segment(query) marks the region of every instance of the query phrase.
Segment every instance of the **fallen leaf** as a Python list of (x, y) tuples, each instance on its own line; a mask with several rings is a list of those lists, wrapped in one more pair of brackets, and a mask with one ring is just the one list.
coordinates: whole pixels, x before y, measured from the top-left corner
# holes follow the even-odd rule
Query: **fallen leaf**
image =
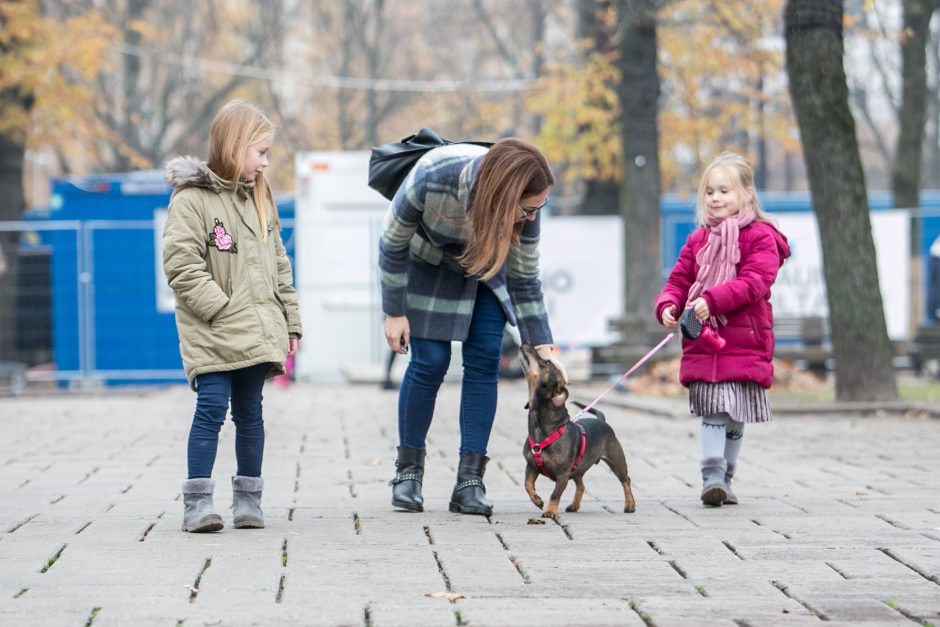
[(534, 525), (542, 525), (546, 524), (544, 519), (538, 518), (530, 518), (527, 523), (527, 524)]
[(460, 599), (464, 599), (468, 598), (463, 594), (450, 592), (434, 592), (432, 593), (425, 593), (425, 597), (438, 598), (442, 598), (446, 599), (450, 601), (455, 601)]

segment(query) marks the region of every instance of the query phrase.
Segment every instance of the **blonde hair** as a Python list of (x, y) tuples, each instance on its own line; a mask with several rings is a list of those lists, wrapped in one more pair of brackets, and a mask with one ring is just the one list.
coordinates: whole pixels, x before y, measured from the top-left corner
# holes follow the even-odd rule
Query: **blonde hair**
[(471, 195), (468, 213), (470, 224), (470, 235), (464, 252), (457, 259), (470, 275), (475, 275), (487, 280), (496, 275), (507, 260), (511, 246), (518, 242), (525, 220), (519, 222), (521, 199), (542, 193), (552, 186), (555, 181), (546, 159), (535, 145), (517, 138), (506, 138), (495, 143), (483, 158)]
[(707, 217), (706, 192), (710, 175), (716, 170), (723, 172), (732, 182), (732, 186), (742, 204), (744, 204), (750, 192), (751, 197), (750, 202), (754, 210), (757, 221), (773, 223), (775, 222), (762, 208), (754, 186), (754, 175), (752, 167), (746, 159), (737, 153), (726, 151), (715, 157), (704, 170), (698, 189), (696, 207), (696, 218), (700, 226), (705, 226)]
[[(252, 145), (274, 135), (276, 126), (256, 106), (237, 100), (233, 100), (224, 105), (216, 114), (211, 125), (207, 166), (220, 178), (232, 184), (232, 189), (236, 189), (241, 181), (247, 148)], [(279, 228), (280, 224), (270, 185), (262, 172), (257, 175), (252, 190), (252, 197), (259, 220), (263, 241), (268, 238), (268, 215), (272, 216), (275, 225)]]

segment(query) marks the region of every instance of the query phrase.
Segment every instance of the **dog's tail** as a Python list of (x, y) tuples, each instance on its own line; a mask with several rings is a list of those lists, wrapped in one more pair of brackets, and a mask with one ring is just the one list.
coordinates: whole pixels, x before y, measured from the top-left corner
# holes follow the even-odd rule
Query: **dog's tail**
[[(597, 409), (592, 407), (588, 412), (601, 421), (606, 423), (606, 419), (604, 415), (601, 411)], [(582, 403), (577, 401), (573, 401), (574, 404), (583, 410), (587, 406)]]

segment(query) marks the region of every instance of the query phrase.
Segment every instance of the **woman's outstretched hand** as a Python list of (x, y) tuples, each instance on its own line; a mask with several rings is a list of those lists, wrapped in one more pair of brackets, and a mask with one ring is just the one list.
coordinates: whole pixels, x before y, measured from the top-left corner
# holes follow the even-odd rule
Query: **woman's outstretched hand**
[(554, 354), (552, 345), (545, 344), (547, 345), (540, 345), (535, 347), (535, 350), (539, 356), (544, 360), (552, 362), (560, 372), (565, 383), (568, 384), (569, 380), (567, 372), (564, 366), (558, 358)]
[(384, 325), (384, 333), (387, 343), (392, 350), (401, 354), (407, 354), (410, 343), (410, 326), (406, 316), (387, 316)]

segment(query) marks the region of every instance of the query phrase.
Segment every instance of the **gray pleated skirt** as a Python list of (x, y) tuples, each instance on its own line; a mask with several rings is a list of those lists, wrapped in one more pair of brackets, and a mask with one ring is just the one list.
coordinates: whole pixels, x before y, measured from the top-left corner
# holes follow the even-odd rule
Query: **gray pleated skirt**
[(764, 387), (750, 381), (712, 382), (693, 382), (689, 388), (690, 412), (701, 417), (726, 412), (736, 421), (746, 423), (769, 422), (773, 418)]

